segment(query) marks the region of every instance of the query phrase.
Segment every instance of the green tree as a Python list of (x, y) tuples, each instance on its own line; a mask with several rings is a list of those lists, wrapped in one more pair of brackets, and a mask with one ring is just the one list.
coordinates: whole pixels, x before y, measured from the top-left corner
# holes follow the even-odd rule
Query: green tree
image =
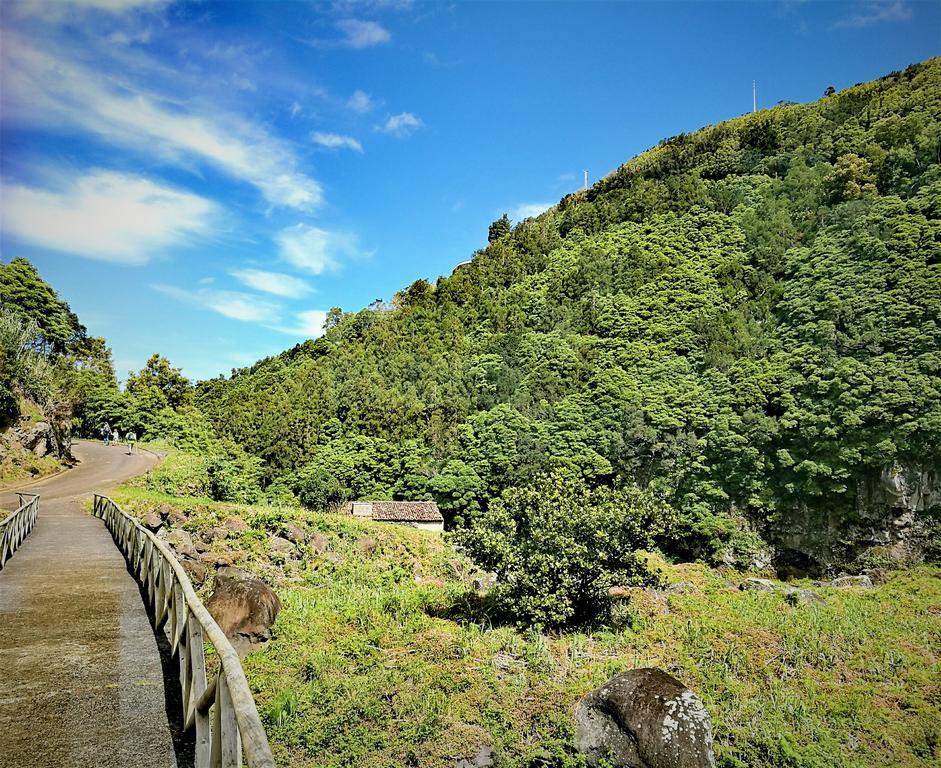
[(137, 373), (129, 376), (126, 385), (126, 391), (133, 396), (142, 396), (144, 391), (148, 389), (155, 389), (172, 409), (192, 401), (193, 395), (193, 387), (191, 383), (181, 372), (180, 368), (174, 368), (166, 358), (155, 352), (148, 360), (144, 368)]
[(0, 263), (0, 306), (23, 317), (26, 321), (34, 323), (38, 329), (37, 339), (41, 352), (52, 354), (62, 354), (73, 345), (82, 344), (86, 331), (68, 305), (58, 296), (57, 292), (42, 279), (34, 266), (25, 258), (14, 258), (7, 264)]
[(603, 618), (609, 587), (649, 583), (654, 579), (637, 550), (651, 547), (656, 537), (666, 531), (671, 519), (670, 509), (648, 494), (629, 488), (615, 491), (607, 488), (588, 489), (573, 472), (559, 470), (536, 478), (529, 486), (508, 490), (475, 519), (471, 527), (458, 531), (456, 539), (480, 565), (497, 573), (496, 600), (505, 613), (523, 624), (550, 627)]
[(510, 220), (505, 212), (500, 218), (491, 223), (488, 230), (488, 242), (493, 243), (510, 233), (512, 228)]

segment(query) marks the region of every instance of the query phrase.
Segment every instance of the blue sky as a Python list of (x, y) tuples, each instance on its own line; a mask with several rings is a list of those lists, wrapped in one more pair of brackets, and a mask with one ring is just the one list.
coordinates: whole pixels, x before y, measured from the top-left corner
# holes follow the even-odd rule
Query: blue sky
[(506, 210), (516, 220), (540, 211), (580, 185), (585, 168), (593, 181), (660, 140), (751, 110), (751, 80), (758, 80), (758, 106), (817, 99), (829, 84), (842, 89), (940, 53), (941, 3), (888, 0), (884, 2), (596, 3), (422, 3), (405, 0), (240, 3), (86, 0), (22, 3), (6, 0), (0, 6), (0, 215), (0, 256), (28, 256), (74, 308), (91, 333), (108, 338), (121, 377), (158, 350), (196, 379), (228, 372), (319, 334), (325, 311), (336, 305), (353, 312), (423, 276), (434, 280), (485, 243), (488, 224)]

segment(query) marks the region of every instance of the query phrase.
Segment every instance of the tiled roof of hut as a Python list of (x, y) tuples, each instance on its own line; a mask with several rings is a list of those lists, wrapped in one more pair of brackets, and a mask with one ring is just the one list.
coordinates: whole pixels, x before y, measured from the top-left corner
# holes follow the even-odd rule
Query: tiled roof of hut
[(443, 522), (443, 517), (436, 503), (432, 501), (372, 501), (367, 503), (371, 505), (371, 512), (370, 517), (374, 520), (405, 522)]

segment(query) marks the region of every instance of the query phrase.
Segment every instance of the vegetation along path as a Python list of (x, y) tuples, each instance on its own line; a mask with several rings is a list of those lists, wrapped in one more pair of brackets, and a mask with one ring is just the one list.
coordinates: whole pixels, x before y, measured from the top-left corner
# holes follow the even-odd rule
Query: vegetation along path
[[(160, 651), (136, 584), (104, 524), (87, 513), (83, 503), (92, 493), (112, 486), (151, 467), (156, 459), (148, 453), (128, 455), (125, 448), (83, 443), (73, 447), (80, 464), (74, 469), (29, 488), (41, 496), (39, 522), (0, 575), (0, 768), (19, 766), (177, 766), (172, 733), (168, 721)], [(4, 492), (0, 501), (6, 509), (15, 505), (15, 493)]]

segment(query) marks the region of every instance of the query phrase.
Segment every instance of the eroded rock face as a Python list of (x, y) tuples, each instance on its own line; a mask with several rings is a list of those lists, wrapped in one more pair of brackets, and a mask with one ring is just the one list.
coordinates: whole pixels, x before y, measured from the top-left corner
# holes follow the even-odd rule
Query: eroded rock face
[(941, 506), (941, 475), (936, 468), (921, 466), (886, 466), (876, 475), (865, 477), (856, 483), (855, 498), (847, 509), (829, 505), (817, 509), (800, 503), (782, 510), (779, 526), (767, 532), (776, 549), (774, 565), (781, 577), (806, 576), (816, 577), (849, 563), (867, 552), (874, 552), (903, 564), (918, 560), (922, 555), (922, 547), (931, 510)]
[(711, 721), (700, 699), (677, 680), (662, 670), (654, 668), (641, 668), (621, 673), (583, 698), (576, 707), (577, 747), (591, 766), (601, 765), (605, 761), (616, 768), (714, 768)]
[(7, 437), (7, 441), (14, 443), (31, 452), (39, 458), (50, 455), (60, 458), (69, 458), (71, 445), (71, 426), (68, 420), (60, 421), (55, 419), (53, 423), (41, 421), (29, 426), (16, 424)]
[(207, 609), (240, 654), (246, 652), (254, 645), (266, 643), (272, 635), (270, 631), (282, 606), (277, 595), (265, 582), (238, 568), (224, 567), (217, 570), (213, 592), (206, 604)]

